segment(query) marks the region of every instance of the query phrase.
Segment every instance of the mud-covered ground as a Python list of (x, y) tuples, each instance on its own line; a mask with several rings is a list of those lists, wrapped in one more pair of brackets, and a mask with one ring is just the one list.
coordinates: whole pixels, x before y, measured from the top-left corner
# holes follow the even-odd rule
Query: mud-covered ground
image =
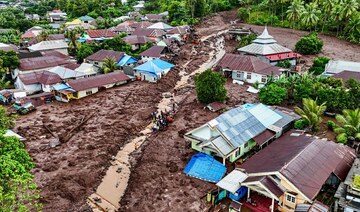
[[(149, 115), (154, 110), (161, 99), (160, 94), (164, 92), (172, 92), (174, 86), (179, 79), (179, 70), (174, 70), (156, 84), (141, 82), (135, 82), (105, 91), (68, 104), (55, 102), (38, 108), (37, 112), (18, 118), (16, 131), (27, 138), (26, 147), (36, 163), (36, 167), (33, 171), (35, 175), (35, 179), (40, 187), (44, 211), (82, 211), (87, 208), (85, 200), (97, 187), (110, 164), (111, 157), (127, 142), (138, 135), (150, 122)], [(167, 131), (152, 135), (145, 143), (133, 156), (132, 160), (133, 168), (127, 191), (121, 202), (121, 211), (205, 211), (208, 207), (202, 198), (214, 185), (183, 175), (183, 169), (194, 152), (182, 137), (185, 132), (201, 125), (219, 115), (203, 109), (204, 105), (197, 103), (193, 83), (193, 77), (189, 77), (189, 86), (185, 86), (176, 93), (182, 100), (174, 121)], [(191, 73), (208, 60), (210, 47), (204, 42), (202, 45), (185, 44), (182, 48), (182, 54), (174, 60), (179, 68), (188, 62), (186, 72)], [(360, 61), (360, 47), (328, 36), (320, 36), (324, 41), (323, 55), (337, 59), (342, 59)], [(202, 37), (227, 29), (231, 21), (236, 20), (236, 11), (229, 11), (205, 19), (196, 29), (196, 33)], [(246, 92), (247, 87), (232, 84), (229, 80), (227, 84), (229, 99), (226, 105), (230, 107), (247, 102), (257, 102), (257, 96)], [(270, 32), (280, 44), (293, 49), (296, 42), (305, 32), (279, 28), (268, 27)], [(60, 137), (64, 137), (76, 125), (93, 112), (96, 114), (77, 130), (69, 141), (51, 149), (48, 144), (53, 136), (43, 127), (43, 123)], [(228, 41), (225, 50), (230, 53), (237, 43)], [(261, 32), (264, 27), (245, 25)], [(304, 57), (304, 61), (311, 61), (312, 57)]]

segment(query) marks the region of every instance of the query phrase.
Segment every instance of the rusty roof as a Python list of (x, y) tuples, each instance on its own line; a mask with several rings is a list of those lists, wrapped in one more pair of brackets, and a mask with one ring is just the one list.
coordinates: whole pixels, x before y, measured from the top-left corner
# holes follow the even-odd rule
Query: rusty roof
[(124, 41), (129, 44), (144, 44), (148, 42), (155, 42), (154, 40), (145, 36), (129, 35), (131, 36), (127, 36), (123, 38), (122, 37), (123, 41)]
[(166, 34), (165, 31), (158, 29), (149, 29), (137, 28), (133, 33), (133, 35), (141, 36), (154, 37), (161, 37), (165, 35)]
[(160, 58), (165, 48), (164, 46), (153, 46), (139, 54), (141, 56), (146, 56)]
[(98, 61), (102, 61), (106, 59), (106, 58), (110, 58), (117, 62), (124, 56), (124, 53), (122, 52), (110, 50), (105, 50), (103, 49), (87, 57), (86, 60)]
[(19, 77), (23, 84), (27, 85), (40, 83), (46, 85), (51, 85), (62, 82), (62, 79), (57, 74), (46, 71), (42, 71), (44, 72), (35, 72), (23, 74), (20, 74)]
[[(64, 34), (50, 34), (47, 39), (47, 40), (51, 41), (49, 40), (64, 40), (65, 38)], [(33, 38), (29, 41), (27, 42), (32, 45), (33, 44), (35, 44), (41, 42), (41, 39), (40, 41), (39, 36)]]
[(59, 52), (55, 50), (49, 50), (47, 51), (41, 51), (42, 56), (55, 56), (59, 58), (65, 59), (69, 59), (70, 58), (69, 56)]
[(225, 68), (232, 70), (249, 72), (253, 73), (257, 73), (265, 75), (279, 75), (280, 73), (280, 68), (263, 61), (260, 59), (254, 56), (241, 55), (237, 54), (229, 54), (229, 53), (224, 55), (217, 65), (218, 67)]
[(105, 29), (100, 29), (102, 30), (87, 30), (86, 33), (90, 36), (88, 37), (95, 38), (109, 37), (113, 37), (117, 36), (117, 34), (109, 30)]
[(170, 35), (174, 34), (178, 34), (182, 35), (188, 33), (188, 31), (189, 27), (187, 26), (177, 26), (179, 27), (175, 27), (167, 32), (165, 33)]
[(356, 156), (354, 150), (347, 146), (335, 143), (336, 142), (321, 140), (314, 137), (299, 133), (299, 131), (291, 130), (276, 140), (266, 148), (259, 152), (243, 164), (240, 167), (246, 170), (247, 173), (256, 173), (279, 172), (306, 196), (310, 199), (314, 199), (328, 178), (332, 173), (339, 177), (343, 181), (348, 173)]
[(350, 71), (345, 71), (347, 70), (343, 71), (339, 73), (334, 74), (332, 77), (334, 78), (338, 78), (343, 80), (343, 82), (345, 82), (351, 78), (355, 79), (356, 80), (360, 81), (360, 72)]
[(261, 133), (253, 138), (253, 139), (257, 144), (261, 146), (263, 144), (275, 136), (275, 133), (267, 129)]
[(40, 69), (44, 68), (48, 68), (58, 66), (64, 65), (68, 63), (65, 59), (54, 56), (42, 56), (44, 57), (40, 57), (28, 58), (20, 59), (20, 63), (19, 70), (23, 71)]
[(152, 25), (154, 23), (152, 23), (148, 21), (141, 21), (143, 22), (134, 23), (130, 25), (132, 27), (136, 29), (139, 28), (146, 28)]
[(69, 69), (74, 70), (80, 67), (80, 64), (72, 63), (70, 63), (64, 66), (64, 67)]
[(146, 18), (149, 20), (162, 20), (162, 16), (157, 14), (146, 14), (145, 17)]
[(112, 73), (99, 75), (93, 77), (89, 77), (75, 80), (70, 80), (68, 83), (70, 87), (77, 91), (87, 90), (88, 89), (101, 87), (107, 85), (121, 82), (129, 80), (130, 78), (122, 72), (118, 71)]

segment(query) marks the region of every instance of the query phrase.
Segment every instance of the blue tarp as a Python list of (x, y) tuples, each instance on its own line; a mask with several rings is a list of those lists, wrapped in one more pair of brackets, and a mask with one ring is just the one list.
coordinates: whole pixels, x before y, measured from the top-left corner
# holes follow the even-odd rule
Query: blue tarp
[(248, 188), (244, 186), (242, 186), (235, 192), (237, 193), (233, 194), (230, 191), (229, 193), (229, 197), (230, 199), (238, 201), (245, 196), (248, 190)]
[(135, 70), (147, 72), (156, 73), (160, 73), (175, 66), (175, 65), (172, 64), (167, 62), (160, 59), (156, 59), (147, 62), (141, 65), (134, 68)]
[(75, 90), (74, 90), (66, 84), (57, 84), (59, 85), (54, 85), (52, 86), (54, 90), (58, 91), (63, 90), (70, 90), (75, 92)]
[(226, 167), (221, 163), (216, 160), (211, 156), (204, 153), (198, 153), (194, 155), (193, 155), (190, 161), (185, 168), (184, 171), (187, 175), (207, 181), (216, 183), (221, 180), (224, 175), (226, 171)]
[(117, 64), (118, 66), (122, 66), (134, 63), (138, 62), (136, 61), (139, 61), (134, 58), (128, 55), (124, 55), (126, 56), (123, 56), (119, 62)]

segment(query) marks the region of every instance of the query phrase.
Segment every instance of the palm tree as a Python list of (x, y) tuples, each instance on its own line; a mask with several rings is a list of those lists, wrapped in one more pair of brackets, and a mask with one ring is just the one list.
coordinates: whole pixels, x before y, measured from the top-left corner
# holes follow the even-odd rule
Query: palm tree
[(341, 4), (335, 4), (331, 12), (331, 17), (336, 24), (337, 28), (337, 32), (336, 36), (338, 36), (339, 32), (340, 24), (342, 23), (340, 23), (342, 19), (342, 9)]
[(318, 105), (316, 100), (313, 100), (309, 98), (304, 98), (303, 101), (303, 109), (299, 108), (300, 107), (295, 107), (295, 110), (302, 118), (307, 124), (310, 129), (310, 130), (314, 132), (319, 130), (319, 126), (322, 121), (321, 115), (325, 112), (326, 108), (326, 102), (325, 102), (320, 105)]
[(360, 13), (357, 13), (359, 14), (353, 16), (350, 20), (350, 21), (347, 25), (345, 29), (347, 34), (347, 37), (351, 42), (360, 43)]
[(324, 23), (322, 29), (322, 33), (324, 30), (325, 24), (326, 24), (328, 20), (331, 15), (331, 13), (335, 5), (338, 4), (338, 0), (322, 0), (322, 4), (323, 10), (325, 13), (325, 18)]
[(345, 20), (349, 19), (351, 17), (356, 13), (359, 6), (358, 2), (355, 0), (344, 0), (340, 3), (342, 10), (342, 19)]
[(295, 23), (299, 22), (299, 20), (304, 10), (303, 1), (301, 0), (294, 0), (288, 8), (287, 12), (286, 10), (287, 16), (287, 17), (293, 25), (292, 28), (294, 28), (295, 24)]
[(305, 6), (304, 12), (302, 14), (302, 22), (306, 27), (310, 27), (310, 31), (311, 30), (313, 29), (311, 28), (315, 26), (315, 30), (316, 30), (316, 26), (318, 23), (320, 19), (319, 17), (321, 13), (322, 12), (318, 9), (318, 5), (317, 4), (312, 2), (306, 5)]
[(45, 30), (43, 30), (39, 33), (38, 37), (40, 42), (41, 41), (45, 41), (49, 39), (49, 32)]
[(117, 71), (117, 65), (116, 61), (112, 58), (107, 58), (103, 61), (103, 65), (102, 69), (105, 74), (107, 73), (114, 72), (116, 69)]
[(76, 29), (71, 30), (67, 30), (65, 34), (65, 36), (69, 39), (70, 39), (72, 49), (74, 54), (76, 55), (77, 48), (77, 44), (76, 42), (78, 38), (78, 34), (80, 33), (80, 30), (76, 28)]
[(358, 108), (354, 110), (346, 110), (348, 109), (343, 110), (343, 115), (338, 115), (337, 114), (336, 119), (339, 125), (333, 130), (338, 134), (337, 139), (340, 142), (346, 142), (349, 140), (360, 140), (360, 109)]
[(0, 90), (8, 88), (10, 86), (11, 82), (6, 80), (5, 75), (5, 73), (0, 80)]

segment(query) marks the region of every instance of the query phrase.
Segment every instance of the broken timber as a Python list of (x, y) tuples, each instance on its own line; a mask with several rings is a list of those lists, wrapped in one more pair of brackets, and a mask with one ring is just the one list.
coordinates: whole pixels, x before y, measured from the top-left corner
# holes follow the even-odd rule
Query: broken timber
[(87, 117), (88, 118), (83, 118), (81, 122), (76, 126), (71, 129), (68, 133), (68, 135), (64, 138), (62, 139), (62, 143), (65, 143), (71, 139), (74, 134), (73, 132), (77, 129), (81, 127), (83, 125), (91, 118), (95, 115), (96, 112), (98, 112), (98, 111), (94, 111), (94, 112)]

